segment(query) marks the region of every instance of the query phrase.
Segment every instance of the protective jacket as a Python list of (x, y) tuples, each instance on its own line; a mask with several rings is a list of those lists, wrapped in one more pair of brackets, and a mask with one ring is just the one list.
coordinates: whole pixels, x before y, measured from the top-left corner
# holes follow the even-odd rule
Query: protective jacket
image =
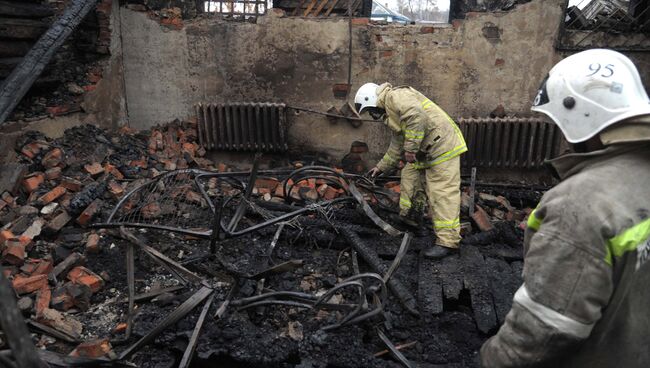
[(386, 117), (385, 122), (393, 133), (389, 148), (384, 156), (377, 166), (381, 171), (386, 171), (396, 166), (404, 151), (416, 153), (418, 161), (415, 166), (419, 168), (427, 168), (447, 161), (467, 151), (467, 147), (461, 132), (458, 127), (445, 111), (412, 87), (404, 86), (394, 88), (388, 83), (383, 83), (378, 90), (377, 106), (386, 110)]
[(610, 146), (602, 150), (583, 154), (570, 154), (553, 160), (552, 164), (563, 181), (547, 193), (529, 218), (524, 241), (525, 262), (523, 274), (524, 283), (514, 296), (512, 308), (499, 332), (485, 343), (480, 352), (483, 367), (521, 367), (525, 366), (562, 367), (650, 367), (650, 264), (648, 260), (650, 253), (650, 146), (646, 142)]

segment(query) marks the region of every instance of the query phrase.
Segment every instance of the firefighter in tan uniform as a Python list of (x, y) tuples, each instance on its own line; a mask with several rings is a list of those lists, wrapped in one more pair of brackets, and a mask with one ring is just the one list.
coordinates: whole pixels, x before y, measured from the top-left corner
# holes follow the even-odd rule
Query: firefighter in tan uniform
[(512, 307), (498, 333), (481, 347), (481, 362), (484, 367), (622, 367), (631, 368), (650, 367), (650, 267), (650, 182), (650, 102), (634, 64), (626, 56), (610, 50), (594, 49), (573, 55), (558, 63), (550, 72), (535, 100), (533, 110), (546, 114), (557, 124), (575, 151), (550, 161), (562, 182), (545, 194), (535, 211), (529, 217), (524, 244), (524, 283), (515, 294)]
[(401, 172), (400, 214), (404, 219), (414, 206), (418, 192), (425, 192), (429, 202), (429, 209), (437, 241), (422, 253), (428, 258), (441, 258), (453, 253), (458, 247), (460, 240), (460, 155), (468, 149), (459, 128), (446, 112), (429, 99), (416, 90), (408, 86), (392, 87), (388, 82), (379, 86), (373, 83), (367, 83), (360, 88), (355, 97), (355, 104), (360, 113), (367, 111), (376, 119), (383, 118), (385, 123), (393, 133), (389, 148), (380, 162), (370, 171), (371, 177), (396, 167), (403, 155), (406, 163)]

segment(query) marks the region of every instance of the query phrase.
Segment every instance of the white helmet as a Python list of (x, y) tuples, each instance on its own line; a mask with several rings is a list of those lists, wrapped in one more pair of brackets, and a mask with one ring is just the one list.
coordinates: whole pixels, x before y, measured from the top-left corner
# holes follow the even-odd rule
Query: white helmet
[(359, 88), (355, 96), (355, 108), (360, 115), (366, 108), (373, 107), (377, 107), (377, 90), (379, 85), (372, 83), (366, 83)]
[(540, 88), (534, 101), (532, 110), (546, 114), (556, 123), (570, 143), (584, 142), (597, 134), (610, 125), (635, 116), (650, 114), (650, 101), (641, 82), (639, 74), (633, 63), (625, 56), (615, 51), (603, 49), (592, 49), (569, 56), (554, 66)]

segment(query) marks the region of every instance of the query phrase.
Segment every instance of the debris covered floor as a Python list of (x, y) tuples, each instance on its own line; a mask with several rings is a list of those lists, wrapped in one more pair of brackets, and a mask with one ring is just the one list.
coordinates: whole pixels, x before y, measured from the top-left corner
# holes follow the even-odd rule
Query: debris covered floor
[[(399, 186), (394, 177), (371, 182), (360, 176), (341, 172), (336, 162), (278, 161), (245, 171), (209, 160), (196, 141), (196, 125), (177, 122), (142, 133), (125, 129), (113, 134), (88, 125), (69, 129), (61, 139), (51, 140), (33, 132), (25, 135), (15, 146), (22, 164), (3, 168), (5, 190), (0, 201), (2, 265), (19, 298), (18, 302), (44, 360), (55, 366), (78, 366), (93, 359), (109, 366), (168, 367), (320, 367), (477, 366), (478, 349), (503, 321), (521, 281), (523, 222), (542, 193), (518, 186), (477, 184), (474, 194), (465, 185), (461, 218), (465, 232), (460, 254), (438, 262), (421, 259), (418, 251), (431, 242), (433, 232), (402, 228), (391, 220), (397, 212)], [(473, 200), (476, 204), (471, 219), (468, 213)]]

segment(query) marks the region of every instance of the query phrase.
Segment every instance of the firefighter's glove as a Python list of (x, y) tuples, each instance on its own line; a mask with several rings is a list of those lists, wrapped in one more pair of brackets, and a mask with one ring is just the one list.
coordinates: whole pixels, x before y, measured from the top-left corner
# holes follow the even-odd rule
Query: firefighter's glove
[(365, 177), (372, 178), (374, 178), (382, 173), (382, 172), (378, 167), (374, 167), (365, 174)]

